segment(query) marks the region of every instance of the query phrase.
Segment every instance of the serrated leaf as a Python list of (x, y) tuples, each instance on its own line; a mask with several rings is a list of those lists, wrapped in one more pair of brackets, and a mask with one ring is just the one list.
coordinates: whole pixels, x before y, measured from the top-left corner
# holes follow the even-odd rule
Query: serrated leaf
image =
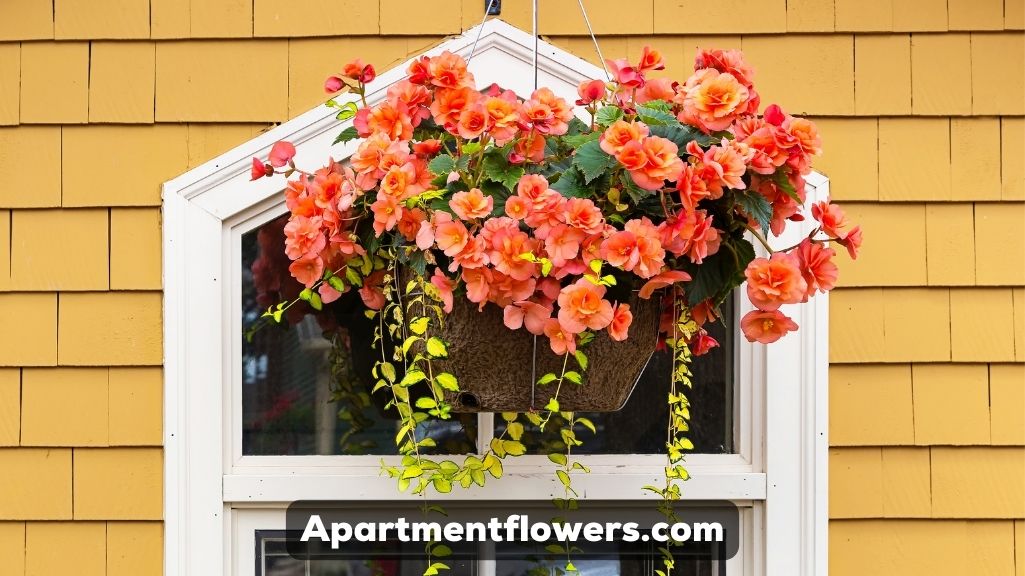
[(674, 115), (669, 112), (647, 104), (643, 104), (636, 107), (637, 115), (638, 119), (649, 126), (671, 126), (680, 124)]
[(579, 147), (576, 151), (573, 158), (573, 165), (578, 168), (583, 176), (584, 183), (588, 184), (603, 174), (610, 169), (617, 165), (616, 159), (612, 156), (603, 151), (597, 141), (591, 141)]
[(584, 182), (584, 177), (576, 167), (573, 167), (561, 173), (560, 177), (555, 182), (551, 184), (550, 188), (557, 191), (566, 197), (573, 198), (583, 198), (590, 195), (590, 191)]
[(329, 285), (335, 290), (339, 292), (344, 292), (346, 289), (344, 282), (340, 277), (332, 275), (327, 281)]
[(677, 123), (678, 124), (660, 125), (649, 126), (649, 132), (651, 135), (658, 136), (665, 138), (675, 143), (680, 151), (683, 152), (690, 141), (697, 141), (700, 145), (703, 141), (707, 141), (706, 135), (695, 128)]
[(523, 166), (519, 165), (510, 164), (506, 158), (499, 153), (489, 153), (484, 157), (483, 167), (485, 176), (490, 180), (500, 183), (507, 188), (511, 190), (515, 189), (520, 179), (525, 172)]
[(345, 143), (358, 138), (358, 132), (355, 127), (350, 126), (342, 131), (338, 136), (334, 139), (333, 144)]
[(736, 193), (735, 197), (737, 203), (745, 213), (752, 217), (758, 224), (764, 235), (769, 232), (772, 215), (772, 206), (764, 196), (757, 192), (751, 190)]
[(574, 149), (578, 148), (588, 142), (600, 140), (601, 132), (596, 131), (589, 133), (570, 136), (563, 136), (561, 140), (570, 147)]
[(437, 176), (446, 176), (456, 169), (457, 163), (456, 159), (452, 156), (447, 154), (442, 154), (432, 159), (428, 164), (428, 169)]
[(605, 106), (597, 111), (595, 118), (596, 124), (606, 127), (612, 124), (623, 117), (623, 110), (616, 106)]

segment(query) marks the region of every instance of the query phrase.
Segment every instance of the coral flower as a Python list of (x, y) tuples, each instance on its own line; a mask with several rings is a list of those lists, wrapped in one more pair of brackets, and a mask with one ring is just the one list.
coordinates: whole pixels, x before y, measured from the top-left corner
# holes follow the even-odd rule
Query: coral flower
[(345, 85), (344, 81), (340, 78), (332, 75), (327, 78), (324, 83), (324, 89), (326, 93), (334, 93), (340, 91)]
[(695, 70), (711, 68), (723, 73), (728, 73), (734, 76), (740, 83), (749, 88), (751, 87), (754, 74), (753, 69), (744, 60), (740, 50), (703, 49), (698, 51), (695, 58)]
[(643, 86), (645, 81), (643, 73), (632, 65), (625, 59), (605, 59), (610, 73), (615, 81), (622, 86), (632, 88), (638, 88)]
[(641, 72), (646, 72), (654, 70), (661, 70), (665, 69), (664, 59), (659, 51), (646, 45), (642, 49), (642, 55), (639, 63), (637, 67)]
[(475, 138), (479, 136), (484, 132), (487, 122), (487, 117), (484, 107), (479, 103), (472, 106), (469, 106), (460, 113), (458, 120), (458, 132), (459, 136), (467, 140)]
[(860, 249), (862, 242), (862, 231), (860, 226), (854, 226), (846, 235), (840, 242), (840, 243), (846, 247), (852, 260), (857, 258), (859, 248)]
[(585, 238), (585, 234), (581, 230), (562, 224), (553, 227), (545, 240), (545, 250), (554, 264), (561, 266), (577, 256), (581, 243)]
[(443, 274), (439, 268), (435, 268), (434, 272), (430, 279), (431, 284), (437, 288), (443, 303), (443, 310), (447, 313), (451, 313), (454, 305), (454, 296), (453, 292), (455, 287), (455, 282)]
[(289, 267), (289, 271), (294, 278), (305, 286), (310, 287), (322, 278), (324, 271), (324, 261), (318, 256), (308, 256), (295, 260)]
[(790, 332), (798, 329), (797, 324), (791, 319), (778, 310), (767, 311), (757, 310), (751, 310), (741, 320), (741, 328), (748, 342), (758, 342), (766, 344), (775, 342)]
[(747, 102), (749, 94), (747, 88), (739, 82), (732, 74), (720, 72), (714, 69), (707, 68), (698, 71), (687, 80), (681, 91), (683, 108), (681, 121), (695, 124), (706, 131), (719, 131), (728, 128), (738, 114), (743, 111), (743, 107)]
[(413, 125), (406, 106), (401, 104), (397, 105), (389, 101), (385, 101), (375, 107), (362, 109), (357, 115), (353, 123), (359, 134), (382, 133), (392, 140), (408, 140), (412, 137)]
[(601, 252), (604, 259), (614, 266), (627, 271), (631, 270), (636, 266), (640, 256), (637, 244), (637, 238), (632, 232), (626, 231), (621, 231), (613, 234), (602, 243)]
[(650, 136), (641, 141), (641, 147), (645, 157), (645, 163), (637, 169), (631, 169), (630, 176), (638, 186), (647, 190), (658, 190), (664, 186), (666, 180), (676, 181), (684, 169), (684, 164), (678, 155), (678, 148), (676, 144), (668, 139), (656, 136)]
[(505, 214), (517, 221), (525, 219), (529, 214), (530, 205), (527, 199), (521, 196), (511, 196), (506, 200), (505, 207)]
[(362, 83), (368, 83), (373, 81), (376, 77), (376, 72), (373, 66), (369, 64), (364, 64), (361, 59), (356, 59), (344, 65), (342, 72), (343, 76), (356, 80)]
[(635, 121), (629, 122), (622, 120), (618, 120), (608, 127), (603, 133), (599, 141), (601, 149), (609, 155), (617, 155), (628, 143), (641, 140), (649, 134), (649, 127), (643, 123)]
[(838, 269), (832, 259), (835, 255), (835, 250), (823, 246), (806, 238), (798, 247), (796, 251), (800, 264), (802, 275), (807, 285), (804, 302), (817, 291), (826, 292), (834, 287), (838, 277)]
[(814, 218), (820, 222), (822, 231), (833, 238), (843, 239), (847, 234), (841, 231), (847, 224), (846, 217), (842, 209), (838, 205), (830, 203), (828, 200), (818, 202), (812, 205), (811, 211)]
[(540, 163), (544, 158), (546, 141), (543, 135), (533, 131), (523, 138), (516, 140), (513, 152), (509, 156), (509, 162), (513, 164), (520, 164), (526, 161), (536, 163)]
[(685, 272), (677, 270), (668, 270), (655, 276), (646, 282), (639, 291), (639, 297), (645, 299), (649, 299), (654, 292), (656, 290), (670, 286), (675, 283), (687, 281), (691, 280), (690, 275)]
[(320, 217), (313, 217), (297, 216), (290, 219), (284, 228), (285, 238), (285, 251), (290, 260), (296, 260), (305, 256), (316, 256), (325, 248), (327, 240), (321, 230), (322, 221)]
[(713, 348), (718, 347), (719, 343), (712, 337), (705, 330), (701, 328), (690, 343), (691, 349), (695, 356), (700, 356), (705, 354)]
[(515, 302), (506, 306), (503, 312), (505, 325), (509, 328), (514, 330), (524, 327), (533, 335), (543, 335), (546, 322), (551, 318), (552, 308), (527, 300)]
[(443, 250), (446, 255), (451, 257), (456, 255), (465, 248), (469, 240), (469, 234), (465, 226), (459, 220), (454, 220), (438, 224), (435, 231), (435, 240), (439, 249)]
[(584, 80), (578, 86), (577, 91), (579, 98), (575, 103), (580, 106), (585, 106), (602, 99), (606, 92), (605, 82), (598, 80)]
[(380, 237), (385, 231), (393, 229), (397, 225), (403, 214), (403, 208), (398, 198), (387, 194), (379, 194), (376, 201), (369, 207), (374, 215), (374, 219), (373, 226), (376, 236)]
[(251, 175), (251, 180), (255, 181), (260, 178), (267, 176), (267, 177), (272, 176), (274, 172), (272, 166), (266, 163), (266, 165), (257, 158), (252, 158)]
[(644, 87), (637, 91), (635, 100), (637, 104), (641, 104), (657, 100), (671, 102), (674, 98), (676, 94), (671, 80), (666, 78), (651, 79), (647, 81)]
[(494, 200), (492, 196), (485, 196), (479, 188), (474, 188), (467, 192), (458, 192), (453, 195), (449, 204), (455, 214), (462, 220), (471, 220), (485, 217), (491, 214), (493, 210)]
[(790, 304), (802, 302), (808, 286), (801, 273), (798, 257), (794, 255), (778, 252), (767, 258), (757, 258), (751, 261), (745, 270), (747, 281), (747, 293), (752, 303), (761, 310), (768, 311), (776, 310), (783, 304)]
[(598, 330), (605, 328), (610, 324), (613, 318), (612, 305), (604, 298), (605, 288), (583, 278), (561, 290), (558, 300), (559, 308), (558, 317), (559, 322), (566, 331), (574, 334), (582, 332), (587, 329)]
[(612, 340), (619, 341), (623, 341), (627, 339), (629, 335), (628, 331), (633, 319), (629, 304), (623, 303), (619, 303), (613, 309), (613, 317), (607, 329)]
[(473, 75), (468, 71), (466, 61), (460, 56), (448, 51), (430, 58), (427, 65), (430, 83), (439, 88), (447, 88), (474, 87)]
[(546, 321), (544, 328), (544, 334), (549, 338), (552, 351), (557, 355), (565, 355), (576, 351), (576, 346), (575, 335), (566, 331), (557, 319), (551, 318)]
[(288, 164), (296, 154), (296, 149), (292, 143), (285, 141), (278, 141), (271, 148), (268, 159), (269, 163), (274, 167), (282, 167)]
[(584, 232), (591, 235), (600, 233), (604, 227), (604, 220), (601, 211), (595, 205), (591, 199), (581, 198), (571, 198), (562, 206), (564, 219), (567, 224)]
[(430, 107), (431, 112), (436, 123), (444, 127), (452, 133), (458, 125), (460, 116), (464, 110), (470, 107), (481, 98), (480, 94), (473, 89), (462, 87), (464, 88), (440, 89), (435, 92), (435, 97)]

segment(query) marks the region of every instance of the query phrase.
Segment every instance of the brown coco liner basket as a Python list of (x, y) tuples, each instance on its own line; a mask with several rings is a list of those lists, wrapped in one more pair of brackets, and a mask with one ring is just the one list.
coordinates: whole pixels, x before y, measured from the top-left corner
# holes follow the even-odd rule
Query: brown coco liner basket
[[(502, 310), (491, 304), (478, 312), (478, 305), (463, 298), (456, 298), (452, 313), (447, 315), (443, 326), (436, 327), (431, 333), (448, 342), (449, 355), (447, 359), (434, 361), (434, 370), (450, 372), (459, 379), (460, 393), (445, 393), (455, 412), (521, 412), (543, 409), (555, 392), (556, 382), (541, 387), (535, 382), (547, 373), (562, 374), (564, 358), (553, 353), (546, 337), (536, 337), (525, 330), (510, 331), (504, 324)], [(600, 331), (585, 350), (589, 361), (588, 369), (581, 373), (583, 381), (581, 386), (565, 380), (559, 392), (558, 401), (562, 411), (612, 412), (621, 409), (626, 403), (656, 348), (660, 306), (659, 299), (644, 300), (632, 295), (629, 302), (633, 317), (628, 340), (621, 342), (613, 341), (605, 330)], [(580, 371), (575, 360), (571, 358), (567, 369)]]

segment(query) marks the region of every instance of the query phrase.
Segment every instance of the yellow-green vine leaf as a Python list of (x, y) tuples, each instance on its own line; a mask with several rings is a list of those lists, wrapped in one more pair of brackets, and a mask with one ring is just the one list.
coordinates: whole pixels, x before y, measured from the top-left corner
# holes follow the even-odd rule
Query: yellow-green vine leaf
[(591, 432), (596, 434), (596, 428), (592, 421), (587, 418), (581, 417), (576, 419), (576, 422), (582, 425), (590, 430)]
[(426, 349), (431, 356), (438, 358), (444, 358), (448, 356), (447, 347), (442, 340), (436, 337), (432, 337), (427, 340)]
[(432, 409), (437, 407), (437, 402), (433, 398), (425, 397), (421, 397), (416, 400), (415, 405), (417, 408), (426, 409)]
[(459, 392), (458, 382), (455, 376), (447, 372), (442, 372), (435, 377), (435, 380), (443, 389), (454, 392)]
[(380, 365), (380, 372), (389, 383), (393, 383), (396, 379), (396, 371), (394, 365), (388, 362), (382, 362)]
[(415, 319), (409, 323), (409, 327), (412, 332), (417, 335), (423, 335), (427, 328), (429, 323), (429, 319), (425, 317), (421, 317)]
[(526, 447), (520, 442), (512, 440), (501, 441), (505, 451), (505, 452), (512, 456), (518, 456), (523, 455), (526, 451)]
[(552, 397), (548, 402), (545, 407), (545, 409), (554, 412), (559, 412), (559, 403), (556, 398)]
[(403, 378), (399, 383), (399, 387), (407, 387), (422, 381), (427, 377), (421, 370), (411, 370), (405, 374)]
[(582, 371), (586, 371), (588, 367), (588, 359), (586, 355), (581, 351), (577, 350), (574, 354), (576, 360)]
[(522, 424), (517, 422), (513, 422), (508, 424), (507, 430), (510, 437), (514, 440), (519, 441), (524, 431), (524, 428)]
[(548, 453), (548, 459), (554, 463), (560, 465), (565, 466), (567, 463), (567, 455), (560, 453)]
[(447, 493), (451, 492), (452, 488), (451, 481), (440, 475), (436, 475), (432, 480), (433, 487), (440, 493)]
[(557, 470), (556, 474), (560, 481), (564, 486), (568, 488), (571, 484), (571, 480), (569, 474), (563, 470)]
[(538, 385), (546, 385), (556, 380), (557, 376), (553, 373), (549, 373), (542, 376), (538, 381)]

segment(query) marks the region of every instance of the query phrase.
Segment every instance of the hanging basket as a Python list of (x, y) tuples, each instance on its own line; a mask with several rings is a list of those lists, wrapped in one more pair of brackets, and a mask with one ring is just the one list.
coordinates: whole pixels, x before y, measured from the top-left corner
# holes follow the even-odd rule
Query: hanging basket
[[(449, 358), (434, 361), (434, 369), (450, 372), (459, 379), (460, 392), (445, 394), (456, 412), (523, 412), (543, 409), (555, 392), (555, 383), (539, 386), (536, 381), (547, 373), (562, 374), (564, 357), (552, 353), (546, 337), (536, 337), (525, 330), (510, 331), (504, 324), (502, 311), (492, 304), (479, 311), (477, 305), (462, 298), (456, 298), (453, 310), (434, 334), (449, 343)], [(625, 405), (656, 347), (660, 307), (657, 299), (645, 300), (633, 296), (629, 302), (634, 318), (627, 341), (613, 341), (606, 331), (600, 331), (586, 349), (590, 366), (582, 373), (583, 381), (580, 386), (566, 380), (559, 391), (558, 400), (561, 411), (616, 412)], [(568, 369), (579, 369), (571, 357)]]

